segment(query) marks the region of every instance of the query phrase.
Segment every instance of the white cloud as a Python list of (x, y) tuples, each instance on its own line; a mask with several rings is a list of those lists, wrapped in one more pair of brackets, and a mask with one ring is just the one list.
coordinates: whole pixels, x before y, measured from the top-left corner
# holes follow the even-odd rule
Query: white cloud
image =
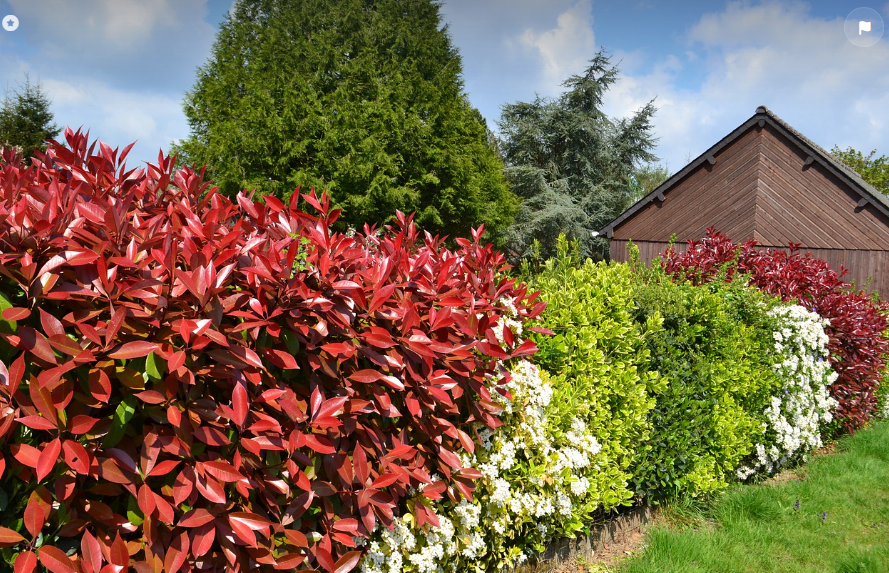
[(121, 89), (93, 80), (68, 81), (49, 77), (40, 79), (44, 91), (51, 100), (56, 121), (62, 129), (67, 125), (73, 129), (82, 128), (90, 131), (90, 139), (101, 139), (113, 147), (121, 147), (136, 142), (130, 157), (130, 163), (145, 160), (155, 161), (160, 147), (167, 153), (172, 141), (185, 137), (188, 131), (179, 96)]
[[(215, 36), (215, 28), (204, 20), (208, 12), (208, 0), (180, 2), (173, 0), (9, 0), (20, 21), (20, 28), (16, 33), (20, 48), (25, 48), (30, 69), (41, 76), (88, 77), (99, 78), (110, 84), (142, 85), (157, 89), (175, 87), (180, 90), (194, 79), (194, 69), (204, 61)], [(0, 78), (7, 76), (6, 70), (0, 70)]]
[(195, 81), (195, 68), (209, 56), (215, 33), (214, 27), (206, 21), (210, 0), (190, 0), (185, 2), (173, 0), (8, 0), (21, 23), (13, 40), (0, 38), (0, 87), (16, 88), (27, 72), (32, 82), (40, 82), (51, 100), (55, 121), (61, 126), (89, 129), (92, 137), (100, 138), (116, 148), (138, 140), (131, 154), (131, 162), (156, 159), (159, 147), (167, 151), (172, 141), (188, 136), (188, 125), (181, 108), (182, 97)]
[[(622, 75), (606, 100), (608, 114), (625, 116), (656, 95), (658, 112), (654, 120), (660, 139), (657, 153), (675, 171), (714, 144), (754, 113), (757, 105), (765, 105), (811, 139), (828, 149), (836, 144), (869, 150), (881, 146), (887, 151), (885, 110), (889, 107), (889, 77), (882, 71), (889, 69), (889, 42), (881, 42), (869, 48), (858, 48), (845, 38), (842, 19), (825, 20), (810, 15), (806, 5), (769, 3), (753, 6), (746, 3), (729, 3), (722, 12), (704, 15), (688, 32), (689, 47), (694, 57), (685, 56), (679, 67), (674, 56), (661, 57), (650, 74)], [(683, 82), (692, 72), (704, 71), (700, 85), (690, 86)]]
[(569, 9), (559, 14), (556, 27), (542, 32), (537, 32), (530, 28), (526, 29), (519, 38), (520, 43), (536, 50), (543, 61), (543, 85), (541, 91), (548, 96), (558, 93), (562, 82), (572, 75), (582, 73), (597, 50), (592, 26), (593, 21), (591, 0), (577, 0)]
[(91, 45), (98, 49), (110, 49), (132, 53), (142, 50), (158, 27), (180, 27), (173, 0), (94, 0), (73, 2), (69, 0), (8, 0), (27, 31), (46, 39), (46, 44), (52, 47), (54, 55), (61, 55), (73, 45), (83, 47)]

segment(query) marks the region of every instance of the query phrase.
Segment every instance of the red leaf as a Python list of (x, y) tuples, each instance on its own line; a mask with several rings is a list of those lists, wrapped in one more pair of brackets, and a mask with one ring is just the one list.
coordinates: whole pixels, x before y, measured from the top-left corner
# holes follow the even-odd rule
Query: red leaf
[(430, 499), (440, 499), (445, 491), (447, 490), (447, 484), (442, 480), (440, 480), (428, 485), (422, 490), (422, 495)]
[(118, 448), (108, 448), (106, 451), (111, 458), (121, 467), (133, 473), (137, 473), (138, 471), (136, 463), (128, 453)]
[(247, 364), (257, 367), (257, 368), (264, 369), (263, 363), (258, 355), (252, 350), (248, 348), (234, 344), (230, 348), (230, 352)]
[(361, 334), (361, 337), (373, 347), (385, 349), (395, 346), (395, 343), (388, 331), (382, 328), (373, 326), (366, 332)]
[(268, 535), (268, 528), (272, 525), (269, 521), (256, 514), (247, 512), (233, 512), (228, 515), (230, 524), (234, 527), (235, 522), (253, 531), (263, 532), (264, 535)]
[(184, 351), (176, 351), (171, 354), (167, 364), (168, 368), (171, 372), (178, 370), (182, 366), (183, 366), (186, 360), (186, 355)]
[(20, 542), (25, 541), (25, 538), (15, 531), (4, 527), (0, 527), (0, 546), (5, 547), (10, 547)]
[(156, 506), (153, 493), (148, 485), (143, 483), (138, 489), (137, 502), (138, 507), (143, 513), (147, 517), (154, 512)]
[(42, 528), (47, 516), (46, 515), (38, 497), (32, 494), (26, 507), (24, 513), (24, 524), (28, 532), (31, 534), (32, 538), (36, 538)]
[(313, 450), (321, 454), (332, 454), (336, 452), (336, 450), (333, 446), (333, 442), (326, 437), (313, 434), (306, 434), (305, 436), (307, 445)]
[(79, 266), (88, 264), (93, 262), (100, 256), (96, 253), (91, 251), (67, 251), (54, 256), (42, 266), (35, 276), (39, 278), (43, 275), (56, 269), (57, 268), (66, 264), (73, 266)]
[(64, 328), (61, 322), (56, 318), (41, 308), (39, 309), (41, 324), (45, 334), (50, 337), (59, 335), (64, 336)]
[(12, 390), (18, 387), (24, 374), (25, 368), (25, 355), (23, 354), (9, 366), (9, 379), (7, 386)]
[(352, 551), (344, 555), (338, 560), (334, 566), (334, 573), (347, 573), (355, 568), (362, 556), (362, 551)]
[(134, 394), (138, 399), (148, 404), (156, 405), (162, 403), (166, 401), (166, 397), (158, 391), (152, 390), (146, 390)]
[(31, 312), (28, 308), (11, 307), (3, 310), (0, 314), (4, 320), (11, 321), (18, 321), (23, 320), (29, 317)]
[(102, 554), (100, 545), (96, 539), (88, 530), (85, 530), (81, 539), (81, 550), (82, 562), (88, 573), (99, 573), (101, 569), (104, 558)]
[[(306, 557), (305, 555), (298, 553), (291, 553), (278, 557), (275, 566), (276, 569), (281, 570), (294, 570), (305, 561)], [(304, 573), (317, 573), (317, 570), (308, 570)]]
[(367, 311), (370, 314), (385, 303), (389, 299), (396, 289), (397, 284), (388, 284), (377, 290), (374, 294)]
[(178, 524), (179, 527), (196, 528), (208, 524), (214, 520), (215, 516), (205, 509), (201, 508), (197, 508), (189, 511), (181, 518)]
[(189, 555), (189, 538), (187, 532), (182, 531), (179, 535), (174, 537), (170, 545), (167, 549), (166, 555), (164, 559), (164, 569), (165, 573), (178, 573)]
[(127, 476), (116, 462), (110, 458), (106, 458), (99, 463), (100, 475), (103, 479), (115, 483), (125, 485), (131, 484), (133, 480)]
[(269, 348), (267, 348), (263, 351), (270, 362), (283, 369), (299, 369), (299, 366), (293, 356), (286, 351)]
[(62, 444), (63, 456), (66, 463), (70, 468), (80, 474), (89, 474), (90, 462), (90, 458), (88, 453), (84, 447), (79, 443), (73, 440), (65, 440)]
[(126, 307), (119, 306), (115, 311), (110, 321), (108, 322), (105, 333), (105, 348), (111, 345), (124, 322), (126, 318)]
[(69, 423), (68, 430), (69, 432), (75, 435), (80, 435), (88, 433), (99, 420), (96, 418), (84, 415), (78, 415), (73, 417)]
[(209, 476), (202, 479), (199, 475), (195, 481), (195, 485), (202, 496), (210, 502), (222, 504), (226, 503), (226, 499), (223, 486), (215, 479)]
[(381, 475), (373, 481), (370, 487), (377, 489), (390, 485), (395, 482), (398, 481), (399, 477), (397, 474), (391, 473), (387, 473)]
[(234, 385), (232, 400), (232, 406), (233, 420), (239, 428), (243, 427), (246, 419), (250, 403), (246, 387), (243, 381), (239, 381)]
[(45, 446), (39, 457), (36, 468), (36, 475), (38, 483), (42, 480), (53, 471), (59, 459), (59, 455), (61, 451), (61, 441), (57, 438)]
[(143, 357), (158, 349), (158, 344), (145, 341), (132, 341), (124, 344), (113, 352), (108, 354), (108, 358), (119, 359), (129, 359)]
[(313, 409), (312, 419), (316, 420), (320, 418), (327, 417), (336, 416), (337, 414), (349, 400), (349, 396), (338, 396), (324, 401), (316, 409)]
[(455, 469), (462, 469), (462, 464), (459, 458), (455, 453), (444, 447), (440, 447), (438, 453), (440, 458), (451, 467)]
[(394, 376), (387, 375), (380, 378), (386, 385), (394, 389), (401, 391), (405, 389), (404, 385), (399, 379)]
[(148, 475), (153, 477), (165, 475), (169, 473), (179, 465), (180, 461), (178, 460), (165, 460), (160, 462), (151, 469)]
[(203, 426), (194, 431), (194, 437), (206, 444), (212, 446), (223, 446), (231, 443), (225, 434), (216, 427), (208, 426)]
[(315, 555), (318, 562), (325, 569), (329, 572), (333, 573), (335, 569), (335, 565), (332, 557), (329, 551), (328, 551), (318, 546), (315, 550)]
[(175, 512), (173, 508), (163, 496), (153, 492), (152, 493), (160, 521), (164, 523), (171, 524), (175, 521)]
[(353, 454), (353, 467), (355, 475), (358, 477), (359, 482), (362, 486), (365, 485), (369, 477), (369, 465), (367, 462), (367, 457), (363, 448), (358, 444)]
[(20, 444), (12, 444), (11, 449), (13, 456), (19, 463), (32, 468), (36, 468), (41, 452), (36, 448), (27, 444), (22, 443)]
[(464, 468), (455, 473), (455, 475), (459, 475), (461, 478), (474, 479), (479, 479), (483, 478), (483, 474), (478, 469), (472, 468)]
[(215, 528), (214, 524), (209, 522), (193, 529), (191, 533), (192, 543), (191, 542), (192, 550), (194, 555), (204, 555), (208, 553), (212, 547), (215, 539)]
[(353, 534), (353, 535), (357, 533), (359, 525), (359, 523), (356, 519), (352, 518), (345, 518), (334, 522), (333, 527), (334, 530)]
[(348, 376), (348, 380), (353, 380), (362, 383), (372, 383), (381, 379), (384, 375), (378, 371), (370, 369), (362, 369)]
[(41, 416), (27, 416), (20, 418), (16, 418), (17, 421), (32, 429), (39, 430), (52, 430), (57, 428), (55, 423)]
[(43, 545), (38, 549), (38, 553), (40, 561), (47, 569), (53, 573), (78, 573), (73, 563), (63, 551), (53, 546)]
[(173, 493), (173, 497), (175, 505), (179, 505), (185, 500), (189, 498), (195, 486), (195, 475), (194, 471), (191, 467), (185, 466), (181, 472), (177, 474), (174, 480)]
[(129, 555), (126, 543), (121, 537), (118, 531), (109, 549), (109, 560), (111, 564), (121, 567), (125, 570), (127, 569), (129, 562)]
[(307, 539), (305, 535), (300, 531), (288, 529), (284, 531), (285, 535), (289, 542), (297, 547), (304, 548), (308, 548), (309, 544)]
[(232, 465), (223, 461), (210, 461), (206, 462), (199, 462), (199, 463), (207, 473), (224, 482), (236, 482), (243, 479), (247, 479)]
[(406, 444), (401, 444), (393, 448), (386, 454), (386, 458), (391, 460), (398, 459), (412, 459), (416, 453), (416, 447)]
[(240, 522), (230, 520), (229, 524), (236, 537), (243, 542), (243, 543), (255, 548), (257, 547), (257, 542), (256, 537), (252, 530), (244, 524)]
[(36, 554), (31, 551), (27, 551), (18, 554), (14, 562), (14, 573), (33, 573), (38, 564), (38, 559)]
[(166, 413), (167, 419), (174, 428), (179, 428), (181, 423), (181, 413), (179, 409), (176, 405), (170, 405), (167, 409)]
[(33, 328), (25, 326), (19, 326), (16, 333), (20, 338), (20, 347), (39, 358), (54, 365), (57, 365), (57, 361), (53, 353), (52, 349), (45, 336), (41, 333)]
[(91, 395), (97, 400), (103, 403), (108, 403), (111, 395), (111, 384), (108, 376), (103, 370), (93, 369), (89, 372), (88, 385)]

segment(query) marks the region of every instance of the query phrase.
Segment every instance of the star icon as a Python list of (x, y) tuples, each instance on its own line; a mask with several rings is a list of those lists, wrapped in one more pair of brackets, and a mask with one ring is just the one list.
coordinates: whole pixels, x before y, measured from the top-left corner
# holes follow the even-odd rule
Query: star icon
[(11, 32), (16, 30), (18, 28), (19, 22), (17, 17), (13, 15), (8, 15), (2, 19), (2, 24), (4, 29)]

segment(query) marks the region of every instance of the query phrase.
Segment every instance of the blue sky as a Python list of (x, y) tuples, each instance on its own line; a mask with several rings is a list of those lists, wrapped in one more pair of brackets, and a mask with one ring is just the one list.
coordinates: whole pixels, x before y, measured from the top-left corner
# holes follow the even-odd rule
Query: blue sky
[[(561, 81), (582, 70), (601, 45), (620, 63), (620, 79), (606, 97), (606, 111), (613, 116), (627, 116), (653, 98), (658, 109), (654, 122), (659, 143), (655, 152), (674, 172), (751, 116), (757, 105), (764, 104), (807, 136), (828, 149), (836, 144), (889, 155), (889, 37), (863, 49), (846, 39), (842, 23), (853, 9), (869, 6), (889, 22), (889, 2), (797, 2), (789, 0), (749, 2), (628, 0), (445, 0), (442, 7), (443, 18), (463, 59), (465, 88), (471, 101), (495, 128), (503, 104), (559, 95)], [(158, 150), (189, 133), (181, 107), (182, 96), (194, 83), (195, 69), (209, 57), (216, 28), (232, 4), (228, 0), (0, 0), (0, 15), (15, 14), (21, 23), (14, 33), (0, 29), (0, 87), (14, 88), (28, 72), (49, 94), (58, 123), (90, 128), (92, 134), (117, 147), (138, 139), (129, 161), (155, 160)]]

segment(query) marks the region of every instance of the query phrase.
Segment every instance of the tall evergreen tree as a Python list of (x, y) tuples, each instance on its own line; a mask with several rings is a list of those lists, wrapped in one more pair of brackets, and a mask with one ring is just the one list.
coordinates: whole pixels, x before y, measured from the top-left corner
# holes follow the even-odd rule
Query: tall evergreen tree
[(563, 85), (567, 90), (556, 99), (537, 98), (531, 103), (520, 102), (504, 106), (500, 126), (507, 178), (513, 190), (522, 200), (520, 211), (508, 234), (508, 249), (517, 259), (529, 255), (535, 238), (540, 241), (542, 256), (554, 255), (558, 236), (563, 233), (570, 239), (577, 239), (582, 257), (603, 258), (607, 248), (607, 242), (594, 234), (632, 203), (637, 191), (633, 178), (636, 168), (643, 163), (657, 160), (651, 152), (655, 142), (650, 121), (656, 109), (651, 101), (630, 118), (612, 120), (602, 112), (604, 94), (617, 78), (618, 71), (604, 50), (596, 54), (583, 74), (570, 77)]
[(0, 147), (18, 147), (25, 158), (31, 158), (36, 151), (44, 151), (46, 147), (46, 140), (54, 138), (60, 133), (60, 128), (53, 123), (54, 116), (50, 109), (51, 102), (39, 83), (32, 84), (27, 74), (24, 82), (18, 89), (6, 92), (0, 110)]
[(512, 220), (518, 202), (505, 185), (502, 161), (488, 139), (483, 117), (468, 103), (463, 87), (461, 59), (441, 21), (439, 4), (432, 0), (239, 0), (219, 31), (211, 57), (199, 70), (196, 84), (186, 97), (184, 107), (192, 135), (176, 147), (185, 162), (207, 165), (210, 174), (226, 195), (247, 187), (286, 198), (297, 186), (329, 189), (335, 204), (343, 209), (343, 221), (359, 228), (363, 222), (380, 223), (392, 218), (396, 209), (418, 213), (417, 220), (429, 232), (466, 236), (471, 225), (485, 224), (489, 230), (503, 232)]

